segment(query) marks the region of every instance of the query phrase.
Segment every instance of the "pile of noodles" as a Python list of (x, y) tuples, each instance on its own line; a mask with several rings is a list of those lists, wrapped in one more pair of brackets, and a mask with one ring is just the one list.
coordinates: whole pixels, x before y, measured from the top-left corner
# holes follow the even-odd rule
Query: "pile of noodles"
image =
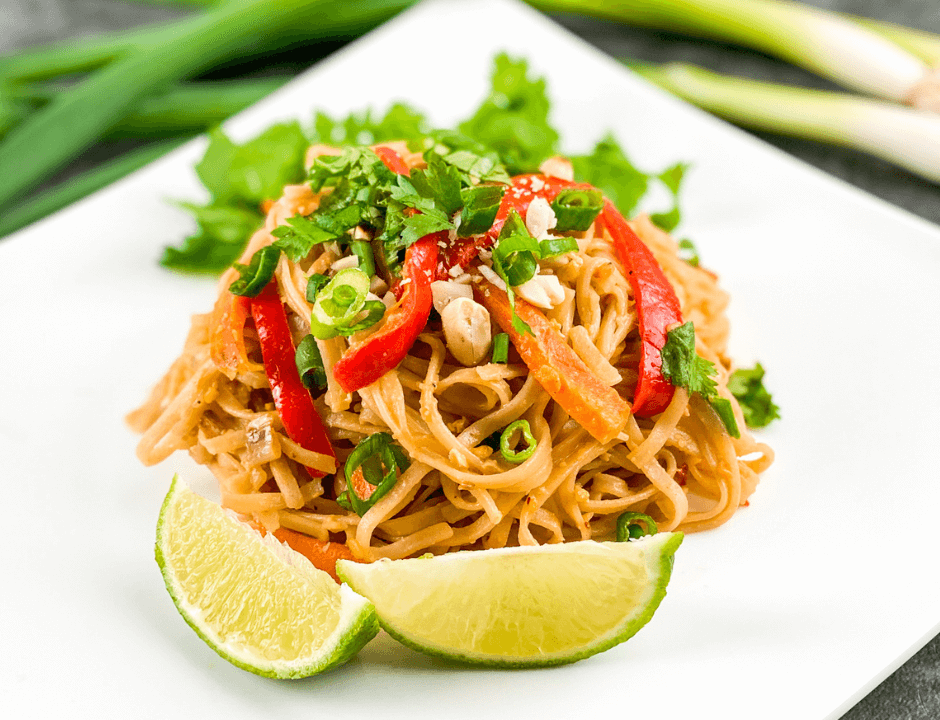
[[(628, 510), (652, 515), (661, 530), (702, 531), (725, 523), (755, 490), (760, 474), (772, 463), (773, 452), (746, 432), (740, 408), (725, 387), (732, 365), (726, 354), (728, 323), (724, 313), (728, 299), (712, 273), (681, 260), (674, 240), (641, 215), (630, 224), (656, 257), (681, 302), (684, 319), (694, 322), (698, 353), (717, 365), (719, 394), (732, 402), (742, 437), (733, 439), (705, 401), (678, 388), (669, 407), (654, 420), (632, 417), (617, 438), (602, 445), (572, 420), (530, 374), (513, 350), (507, 363), (463, 367), (449, 355), (436, 313), (403, 362), (379, 380), (356, 393), (345, 394), (329, 373), (349, 345), (379, 326), (362, 331), (360, 336), (318, 341), (328, 378), (328, 388), (315, 402), (335, 448), (339, 467), (335, 475), (313, 480), (303, 466), (323, 466), (324, 456), (306, 450), (287, 438), (274, 404), (251, 319), (245, 329), (250, 364), (233, 379), (218, 370), (210, 357), (211, 314), (195, 315), (182, 353), (142, 406), (127, 418), (142, 436), (137, 455), (147, 465), (158, 463), (177, 450), (185, 450), (219, 479), (222, 506), (251, 517), (269, 530), (282, 526), (320, 539), (344, 542), (359, 559), (398, 558), (429, 552), (613, 538), (618, 516)], [(632, 292), (608, 238), (589, 230), (578, 238), (579, 250), (542, 263), (542, 272), (554, 272), (564, 287), (565, 301), (546, 313), (589, 367), (630, 402), (636, 384), (640, 345)], [(341, 466), (360, 439), (381, 431), (390, 433), (412, 461), (391, 490), (361, 517), (337, 504), (336, 497), (347, 488)], [(304, 298), (308, 275), (327, 272), (343, 251), (328, 242), (298, 264), (282, 256), (275, 275), (296, 343), (309, 332), (310, 303)], [(289, 216), (313, 212), (319, 201), (307, 186), (289, 186), (269, 211), (265, 226), (254, 235), (242, 261), (274, 239), (269, 233)], [(511, 465), (482, 441), (519, 418), (527, 420), (538, 443), (535, 452), (521, 464)], [(410, 165), (420, 165), (421, 157), (403, 153)], [(233, 277), (231, 269), (220, 283), (223, 293)]]

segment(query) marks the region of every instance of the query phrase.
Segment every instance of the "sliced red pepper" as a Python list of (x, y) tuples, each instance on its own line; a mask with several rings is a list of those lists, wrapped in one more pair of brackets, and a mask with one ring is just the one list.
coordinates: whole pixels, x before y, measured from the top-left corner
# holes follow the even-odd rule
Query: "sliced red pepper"
[(390, 171), (396, 174), (410, 176), (410, 169), (398, 153), (390, 147), (380, 145), (372, 148), (378, 156)]
[(432, 306), (431, 284), (437, 263), (440, 234), (436, 233), (417, 240), (407, 249), (403, 266), (402, 295), (400, 301), (388, 312), (384, 325), (358, 345), (349, 349), (333, 368), (333, 377), (346, 392), (354, 392), (372, 383), (397, 366), (404, 358), (426, 325)]
[[(276, 281), (272, 281), (255, 297), (250, 300), (251, 312), (254, 319), (265, 368), (275, 404), (289, 438), (307, 450), (336, 457), (325, 428), (314, 406), (309, 392), (302, 383), (296, 367), (295, 350), (284, 306), (278, 293)], [(308, 467), (307, 471), (314, 478), (323, 477), (324, 473)]]
[(506, 292), (478, 276), (475, 283), (475, 294), (504, 332), (508, 333), (515, 347), (532, 374), (541, 385), (566, 412), (600, 442), (605, 443), (617, 436), (629, 418), (630, 407), (613, 388), (602, 383), (573, 350), (542, 312), (522, 298), (515, 298), (515, 312), (532, 330), (532, 335), (517, 332), (512, 324), (512, 310)]
[(524, 219), (531, 201), (538, 197), (542, 198), (551, 203), (562, 190), (570, 188), (590, 190), (595, 188), (586, 184), (579, 184), (560, 178), (538, 174), (531, 174), (512, 177), (511, 185), (504, 194), (492, 226), (486, 233), (457, 241), (446, 248), (438, 266), (437, 280), (450, 280), (450, 269), (454, 267), (466, 268), (477, 256), (479, 252), (494, 245), (505, 222), (513, 209)]
[(663, 375), (661, 351), (666, 342), (668, 330), (683, 323), (680, 304), (675, 292), (649, 248), (638, 238), (621, 213), (606, 199), (601, 218), (611, 237), (633, 291), (641, 342), (641, 353), (637, 385), (633, 405), (633, 413), (638, 416), (648, 417), (664, 411), (673, 397), (674, 387)]

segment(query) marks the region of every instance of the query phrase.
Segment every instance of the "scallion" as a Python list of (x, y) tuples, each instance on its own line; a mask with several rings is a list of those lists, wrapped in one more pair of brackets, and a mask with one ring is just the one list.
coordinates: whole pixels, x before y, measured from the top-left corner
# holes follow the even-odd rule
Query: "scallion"
[(566, 237), (561, 237), (557, 238), (550, 238), (539, 242), (540, 254), (542, 258), (552, 258), (570, 252), (578, 251), (579, 247), (577, 242), (574, 238)]
[(384, 315), (385, 305), (379, 300), (366, 300), (372, 279), (361, 270), (356, 268), (340, 270), (327, 284), (317, 291), (313, 304), (310, 323), (312, 335), (318, 339), (328, 339), (339, 335), (348, 336), (357, 331), (369, 327), (377, 322)]
[(305, 387), (312, 392), (324, 389), (328, 383), (322, 357), (315, 339), (312, 335), (306, 335), (296, 347), (295, 361), (300, 378)]
[(616, 540), (619, 542), (624, 542), (646, 536), (655, 535), (658, 530), (656, 522), (648, 515), (636, 512), (624, 512), (617, 518)]
[(508, 362), (508, 352), (509, 338), (507, 333), (498, 333), (493, 337), (492, 354), (492, 363), (502, 363), (504, 364)]
[[(503, 431), (500, 438), (500, 453), (505, 460), (513, 464), (520, 464), (532, 456), (537, 447), (537, 442), (532, 433), (527, 420), (519, 419), (507, 426)], [(526, 443), (523, 450), (514, 450), (512, 438), (517, 431), (520, 435), (520, 439)]]
[[(410, 466), (410, 462), (403, 450), (396, 444), (388, 433), (380, 432), (371, 435), (360, 442), (349, 456), (343, 468), (348, 488), (337, 500), (342, 505), (362, 516), (380, 499), (385, 496), (398, 480), (399, 473), (405, 471)], [(361, 469), (363, 479), (375, 488), (368, 498), (361, 498), (356, 491), (353, 476), (357, 469)]]
[(369, 242), (362, 240), (353, 240), (349, 245), (350, 250), (359, 260), (358, 268), (371, 278), (376, 275), (373, 252)]
[(635, 66), (635, 70), (647, 79), (686, 100), (733, 122), (755, 129), (773, 132), (855, 148), (896, 164), (935, 182), (940, 182), (940, 116), (890, 104), (840, 93), (799, 88), (720, 75), (695, 66), (680, 64), (670, 64), (663, 66)]
[(493, 249), (493, 260), (494, 268), (503, 278), (509, 286), (518, 286), (533, 278), (537, 271), (537, 259), (540, 255), (540, 243), (532, 237), (518, 213), (514, 210), (509, 214), (501, 231), (497, 243)]
[(557, 223), (554, 229), (558, 232), (565, 232), (570, 231), (583, 232), (590, 227), (603, 208), (603, 197), (599, 191), (570, 188), (560, 191), (551, 204)]
[(241, 296), (256, 297), (261, 291), (272, 279), (280, 257), (280, 252), (276, 247), (268, 245), (255, 252), (247, 266), (235, 262), (234, 267), (239, 271), (240, 275), (229, 287), (229, 291), (233, 294)]
[(580, 13), (640, 26), (676, 32), (745, 46), (776, 56), (833, 80), (843, 86), (900, 103), (929, 94), (917, 92), (925, 84), (936, 84), (927, 65), (921, 59), (880, 34), (842, 16), (798, 3), (773, 0), (649, 0), (631, 3), (611, 3), (606, 0), (540, 0), (534, 4), (542, 10)]
[(306, 300), (311, 303), (315, 303), (316, 296), (320, 289), (329, 283), (330, 279), (327, 275), (315, 273), (308, 278), (305, 294)]

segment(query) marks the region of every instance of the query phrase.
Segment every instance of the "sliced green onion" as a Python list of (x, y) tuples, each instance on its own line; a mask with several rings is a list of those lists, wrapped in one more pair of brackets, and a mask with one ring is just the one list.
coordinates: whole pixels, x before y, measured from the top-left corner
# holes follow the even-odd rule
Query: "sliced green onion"
[[(385, 496), (398, 480), (399, 473), (405, 471), (410, 465), (410, 461), (402, 449), (396, 444), (388, 433), (380, 432), (369, 436), (358, 444), (346, 461), (344, 471), (348, 489), (336, 500), (342, 505), (362, 516), (380, 499)], [(363, 478), (375, 488), (369, 498), (360, 498), (356, 492), (352, 478), (355, 471), (362, 468)]]
[(482, 185), (464, 189), (461, 194), (464, 202), (458, 233), (458, 237), (468, 237), (475, 234), (483, 233), (490, 229), (498, 212), (506, 187), (502, 185)]
[(509, 338), (507, 333), (498, 333), (493, 337), (492, 354), (492, 363), (502, 363), (504, 364), (508, 362), (508, 350)]
[(316, 340), (312, 335), (306, 335), (298, 345), (295, 354), (295, 361), (301, 381), (309, 391), (323, 390), (327, 384), (326, 374), (321, 354), (317, 345)]
[(554, 229), (559, 232), (575, 231), (582, 232), (588, 229), (593, 223), (603, 208), (603, 197), (599, 190), (585, 190), (570, 188), (560, 191), (551, 204), (557, 223)]
[[(325, 285), (316, 294), (311, 315), (311, 334), (318, 339), (327, 339), (341, 335), (346, 336), (375, 324), (384, 315), (385, 305), (379, 300), (366, 300), (372, 279), (358, 268), (348, 268), (340, 271)], [(364, 311), (365, 317), (359, 318)]]
[(499, 239), (492, 252), (494, 267), (509, 286), (518, 286), (533, 278), (537, 271), (537, 262), (541, 249), (538, 241), (532, 237), (518, 213), (514, 209), (509, 215), (500, 233)]
[(708, 397), (708, 402), (718, 415), (729, 434), (734, 438), (740, 438), (740, 431), (733, 410), (731, 403), (728, 399), (718, 396)]
[(328, 276), (323, 274), (313, 273), (308, 279), (305, 295), (307, 301), (311, 303), (315, 302), (316, 296), (320, 289), (327, 285), (330, 280)]
[(625, 512), (620, 515), (617, 520), (616, 540), (619, 542), (624, 542), (646, 536), (656, 535), (658, 529), (654, 520), (648, 515), (636, 512)]
[(664, 66), (638, 66), (633, 68), (647, 79), (686, 100), (731, 121), (750, 128), (851, 147), (884, 159), (940, 184), (940, 118), (936, 115), (846, 94), (793, 87), (720, 75), (691, 65), (671, 64)]
[(552, 258), (570, 252), (576, 252), (579, 248), (577, 241), (573, 238), (567, 237), (553, 238), (544, 240), (540, 242), (540, 253), (542, 258)]
[(272, 279), (280, 257), (280, 249), (269, 245), (262, 248), (255, 252), (247, 266), (235, 262), (234, 267), (239, 271), (240, 275), (229, 287), (229, 291), (233, 294), (241, 296), (256, 297), (261, 291)]
[[(507, 426), (503, 431), (500, 438), (500, 451), (504, 459), (513, 464), (520, 464), (531, 456), (535, 451), (538, 443), (532, 434), (528, 421), (520, 419)], [(520, 451), (516, 451), (511, 447), (512, 437), (518, 430), (522, 440), (526, 443), (526, 447)]]
[(371, 278), (376, 274), (374, 259), (371, 244), (363, 240), (355, 240), (349, 243), (349, 250), (359, 259), (358, 268)]
[(634, 3), (611, 3), (607, 0), (541, 0), (533, 3), (542, 11), (576, 12), (643, 26), (738, 44), (776, 56), (864, 93), (903, 103), (918, 95), (917, 91), (928, 76), (929, 69), (922, 60), (883, 36), (837, 14), (806, 6), (800, 3), (769, 0), (648, 0)]

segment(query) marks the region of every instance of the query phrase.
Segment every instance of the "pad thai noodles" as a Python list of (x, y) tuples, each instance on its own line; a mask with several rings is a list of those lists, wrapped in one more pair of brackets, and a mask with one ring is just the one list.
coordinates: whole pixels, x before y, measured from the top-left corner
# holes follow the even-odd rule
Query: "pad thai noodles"
[(733, 367), (728, 352), (727, 296), (712, 272), (682, 260), (676, 241), (641, 214), (628, 222), (599, 190), (574, 180), (570, 161), (553, 156), (534, 173), (511, 177), (492, 159), (436, 139), (421, 143), (390, 142), (371, 146), (314, 146), (308, 154), (309, 182), (286, 186), (238, 262), (221, 277), (214, 310), (195, 316), (182, 353), (129, 422), (141, 434), (138, 458), (150, 466), (181, 449), (210, 469), (220, 484), (221, 504), (273, 532), (283, 527), (322, 542), (343, 543), (358, 560), (590, 539), (613, 540), (624, 517), (645, 514), (662, 530), (701, 531), (719, 526), (746, 504), (774, 453), (748, 433), (740, 407), (726, 386)]

